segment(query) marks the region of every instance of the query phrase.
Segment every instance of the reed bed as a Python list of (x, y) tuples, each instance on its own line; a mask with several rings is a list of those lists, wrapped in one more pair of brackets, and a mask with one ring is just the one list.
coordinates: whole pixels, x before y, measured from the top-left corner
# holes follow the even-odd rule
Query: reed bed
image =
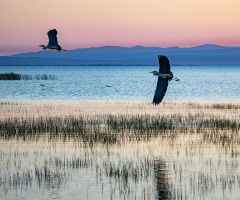
[(21, 75), (20, 74), (10, 73), (3, 73), (5, 74), (0, 74), (0, 80), (21, 80)]
[(56, 76), (54, 75), (45, 75), (47, 74), (39, 75), (40, 74), (36, 75), (31, 75), (21, 74), (17, 74), (12, 72), (10, 73), (6, 73), (0, 74), (0, 80), (56, 80)]
[(199, 134), (203, 137), (205, 141), (211, 141), (215, 143), (219, 142), (223, 144), (238, 143), (240, 142), (239, 133), (240, 129), (239, 120), (225, 119), (218, 115), (208, 114), (190, 114), (152, 115), (148, 114), (142, 115), (136, 115), (120, 114), (116, 115), (108, 114), (104, 115), (97, 114), (99, 115), (87, 116), (83, 115), (63, 117), (51, 117), (27, 119), (10, 119), (0, 122), (0, 136), (5, 139), (19, 138), (28, 139), (36, 139), (39, 137), (46, 136), (50, 139), (64, 139), (64, 140), (73, 138), (85, 142), (93, 144), (98, 142), (108, 144), (121, 144), (121, 142), (130, 141), (146, 140), (158, 136), (166, 136), (176, 137), (183, 134)]

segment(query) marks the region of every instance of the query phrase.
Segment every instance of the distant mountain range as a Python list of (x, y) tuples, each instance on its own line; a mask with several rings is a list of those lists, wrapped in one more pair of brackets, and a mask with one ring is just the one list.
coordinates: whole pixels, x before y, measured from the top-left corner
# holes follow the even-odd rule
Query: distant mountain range
[(139, 46), (129, 47), (109, 46), (86, 48), (82, 48), (60, 52), (48, 50), (44, 50), (37, 52), (33, 52), (11, 55), (13, 56), (0, 56), (0, 65), (3, 66), (15, 65), (19, 66), (24, 65), (64, 65), (158, 65), (157, 55), (166, 55), (170, 60), (170, 65), (240, 65), (240, 47), (228, 47), (209, 44), (204, 45), (189, 48), (171, 47), (167, 48), (155, 47), (147, 47)]

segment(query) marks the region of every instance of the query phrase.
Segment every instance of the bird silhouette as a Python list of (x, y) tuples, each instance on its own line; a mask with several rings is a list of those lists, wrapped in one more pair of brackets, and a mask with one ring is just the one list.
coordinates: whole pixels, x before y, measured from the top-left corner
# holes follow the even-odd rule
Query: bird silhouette
[(181, 80), (177, 78), (173, 78), (173, 73), (170, 70), (170, 65), (169, 61), (167, 57), (163, 55), (159, 55), (161, 56), (158, 56), (159, 64), (159, 72), (157, 71), (153, 71), (148, 73), (153, 73), (153, 75), (158, 76), (158, 80), (157, 85), (154, 96), (152, 104), (153, 103), (154, 105), (158, 105), (163, 99), (167, 90), (168, 85), (169, 81), (170, 81), (173, 79), (176, 81), (177, 81)]
[(51, 29), (53, 30), (48, 31), (47, 36), (48, 34), (49, 42), (47, 46), (43, 45), (38, 45), (44, 50), (48, 49), (53, 50), (62, 51), (66, 51), (67, 50), (62, 49), (60, 45), (58, 45), (57, 34), (57, 30), (55, 29)]

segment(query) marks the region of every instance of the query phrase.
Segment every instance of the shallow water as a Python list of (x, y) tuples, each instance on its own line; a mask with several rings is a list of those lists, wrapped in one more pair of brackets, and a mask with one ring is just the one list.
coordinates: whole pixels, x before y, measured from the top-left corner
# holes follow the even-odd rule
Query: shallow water
[[(44, 74), (56, 76), (56, 80), (35, 80), (5, 81), (0, 81), (0, 99), (4, 102), (8, 101), (13, 102), (28, 102), (75, 101), (95, 100), (130, 101), (144, 101), (151, 102), (156, 88), (157, 78), (147, 72), (157, 70), (158, 66), (5, 66), (0, 67), (0, 73), (9, 73), (11, 72), (35, 76)], [(175, 77), (180, 78), (180, 82), (174, 81), (170, 82), (164, 101), (207, 102), (239, 102), (240, 98), (240, 94), (239, 90), (240, 86), (240, 66), (172, 66), (172, 70)], [(112, 87), (105, 87), (107, 85)]]
[[(58, 141), (39, 140), (37, 143), (33, 141), (18, 141), (14, 140), (8, 141), (1, 141), (0, 154), (0, 199), (31, 199), (35, 198), (46, 199), (236, 199), (239, 197), (240, 181), (239, 156), (231, 156), (231, 148), (226, 148), (208, 143), (202, 143), (199, 137), (192, 136), (187, 138), (181, 137), (176, 139), (172, 139), (161, 137), (146, 141), (132, 142), (119, 146), (113, 146), (97, 145), (92, 147), (84, 145), (75, 141), (62, 142)], [(234, 151), (239, 152), (239, 147), (235, 146)], [(162, 195), (162, 198), (158, 198), (158, 194)]]

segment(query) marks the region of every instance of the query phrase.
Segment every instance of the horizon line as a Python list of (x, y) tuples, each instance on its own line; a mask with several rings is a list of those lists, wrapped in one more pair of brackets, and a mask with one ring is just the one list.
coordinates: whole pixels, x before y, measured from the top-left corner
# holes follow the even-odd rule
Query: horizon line
[[(198, 47), (202, 47), (210, 45), (218, 47), (229, 48), (236, 48), (240, 47), (240, 46), (225, 46), (216, 44), (212, 44), (206, 43), (207, 44), (203, 44), (195, 46), (187, 47), (171, 46), (167, 47), (155, 46), (148, 46), (138, 45), (127, 47), (129, 46), (123, 46), (111, 45), (95, 46), (83, 48), (70, 49), (66, 51), (74, 51), (80, 49), (88, 49), (95, 48), (112, 47), (128, 48), (130, 48), (128, 49), (137, 47), (152, 48), (159, 48), (163, 49), (174, 48), (185, 49), (189, 49)], [(4, 56), (10, 56), (22, 54), (29, 53), (35, 53), (43, 51), (44, 50), (39, 50), (41, 51), (31, 51), (19, 53), (15, 53), (6, 55), (0, 55), (1, 57)]]

